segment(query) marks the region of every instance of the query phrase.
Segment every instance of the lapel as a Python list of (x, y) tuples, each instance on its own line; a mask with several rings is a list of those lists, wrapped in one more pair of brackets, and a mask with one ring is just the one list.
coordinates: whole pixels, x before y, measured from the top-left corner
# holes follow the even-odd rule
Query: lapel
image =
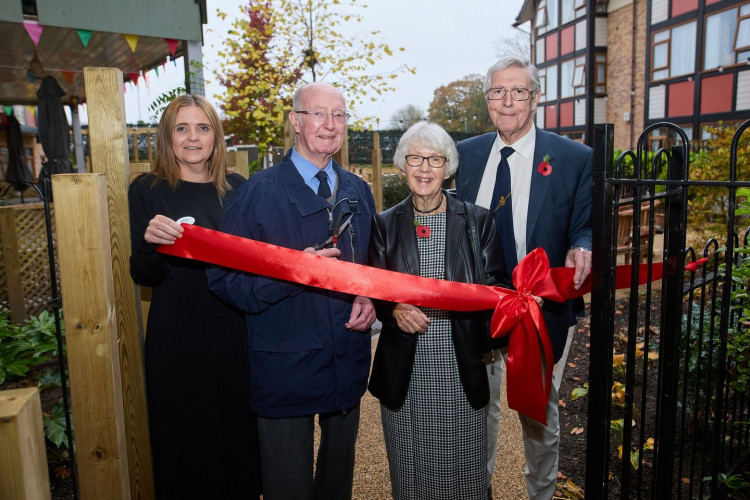
[[(481, 182), (484, 170), (486, 166), (497, 132), (492, 132), (480, 136), (476, 139), (477, 145), (467, 155), (465, 172), (461, 172), (465, 177), (465, 190), (461, 195), (461, 199), (468, 200), (475, 203)], [(458, 168), (464, 168), (463, 164)]]
[(543, 160), (545, 154), (549, 154), (549, 164), (554, 164), (555, 155), (551, 145), (547, 138), (548, 133), (536, 127), (535, 148), (532, 165), (532, 171), (527, 218), (526, 238), (527, 246), (527, 250), (531, 250), (529, 243), (534, 232), (548, 188), (554, 172), (547, 176), (541, 175), (538, 171), (538, 167)]
[(290, 158), (291, 149), (279, 164), (281, 183), (290, 201), (297, 209), (300, 215), (304, 217), (320, 211), (325, 210), (330, 206), (327, 202), (313, 192), (305, 183), (302, 177), (297, 170)]
[(396, 224), (398, 236), (397, 241), (401, 250), (402, 256), (402, 260), (405, 264), (405, 271), (409, 274), (418, 276), (420, 272), (418, 251), (416, 237), (416, 229), (414, 225), (414, 216), (412, 206), (412, 198), (411, 193), (407, 198), (398, 204), (395, 208)]
[[(447, 202), (446, 219), (445, 266), (445, 279), (453, 281), (456, 267), (455, 263), (459, 256), (459, 250), (465, 239), (466, 227), (466, 216), (464, 204), (446, 193)], [(405, 270), (408, 274), (419, 275), (419, 258), (412, 205), (411, 194), (406, 199), (398, 204), (395, 208), (396, 221), (398, 236), (398, 242), (402, 255), (402, 259), (405, 264)]]
[(452, 281), (464, 281), (462, 280), (456, 280), (455, 273), (456, 267), (456, 262), (459, 256), (459, 250), (466, 237), (466, 220), (467, 216), (464, 203), (457, 200), (451, 196), (447, 195), (446, 224), (445, 261), (445, 279)]

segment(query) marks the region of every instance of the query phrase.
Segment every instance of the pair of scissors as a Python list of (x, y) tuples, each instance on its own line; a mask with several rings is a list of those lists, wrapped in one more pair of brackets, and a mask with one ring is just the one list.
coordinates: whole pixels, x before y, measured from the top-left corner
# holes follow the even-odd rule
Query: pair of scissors
[(317, 251), (325, 248), (330, 245), (332, 248), (336, 248), (338, 241), (339, 237), (344, 230), (350, 225), (353, 214), (350, 214), (348, 218), (342, 223), (343, 215), (343, 210), (339, 214), (333, 233), (327, 240), (321, 243), (314, 245), (313, 248)]

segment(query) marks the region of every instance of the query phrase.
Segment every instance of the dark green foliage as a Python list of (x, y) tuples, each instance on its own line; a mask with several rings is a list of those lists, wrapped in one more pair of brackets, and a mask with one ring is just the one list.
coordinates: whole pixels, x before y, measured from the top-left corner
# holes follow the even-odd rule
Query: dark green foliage
[(383, 176), (383, 206), (384, 210), (393, 206), (405, 199), (410, 193), (409, 187), (403, 174), (396, 175), (387, 175)]
[(23, 325), (10, 323), (9, 312), (0, 312), (0, 384), (4, 383), (7, 378), (22, 377), (28, 373), (30, 367), (43, 363), (57, 356), (57, 344), (55, 336), (54, 316), (45, 310), (36, 317), (31, 317), (25, 321)]

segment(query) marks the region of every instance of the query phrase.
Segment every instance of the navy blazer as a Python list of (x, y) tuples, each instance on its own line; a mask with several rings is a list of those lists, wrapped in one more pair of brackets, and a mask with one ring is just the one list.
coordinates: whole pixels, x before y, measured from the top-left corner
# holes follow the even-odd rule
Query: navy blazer
[[(592, 166), (593, 152), (591, 148), (553, 133), (536, 128), (536, 139), (527, 218), (526, 239), (527, 252), (540, 246), (547, 252), (551, 267), (563, 267), (568, 248), (579, 247), (591, 249)], [(457, 146), (460, 158), (456, 178), (457, 197), (475, 203), (483, 174), (497, 133), (492, 132), (461, 141)], [(564, 349), (568, 326), (575, 324), (575, 316), (583, 307), (581, 299), (560, 305), (548, 300), (544, 303), (544, 313), (556, 360), (560, 358)], [(514, 238), (505, 238), (500, 235), (508, 275), (512, 275), (513, 268), (517, 265)], [(543, 175), (537, 170), (545, 155), (549, 155), (549, 163), (552, 169), (548, 176)]]

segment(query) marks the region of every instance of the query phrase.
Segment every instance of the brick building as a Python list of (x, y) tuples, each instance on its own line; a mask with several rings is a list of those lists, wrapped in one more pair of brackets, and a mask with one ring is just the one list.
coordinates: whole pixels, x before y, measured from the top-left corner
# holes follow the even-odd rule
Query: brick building
[[(526, 0), (516, 20), (516, 26), (530, 21), (532, 60), (540, 70), (542, 89), (537, 115), (537, 125), (586, 143), (593, 130), (593, 123), (615, 123), (615, 149), (633, 149), (638, 136), (645, 127), (661, 121), (669, 121), (681, 126), (691, 140), (705, 140), (704, 126), (720, 122), (734, 124), (750, 118), (750, 0)], [(663, 130), (654, 130), (649, 140), (649, 148), (654, 149), (671, 142)]]

